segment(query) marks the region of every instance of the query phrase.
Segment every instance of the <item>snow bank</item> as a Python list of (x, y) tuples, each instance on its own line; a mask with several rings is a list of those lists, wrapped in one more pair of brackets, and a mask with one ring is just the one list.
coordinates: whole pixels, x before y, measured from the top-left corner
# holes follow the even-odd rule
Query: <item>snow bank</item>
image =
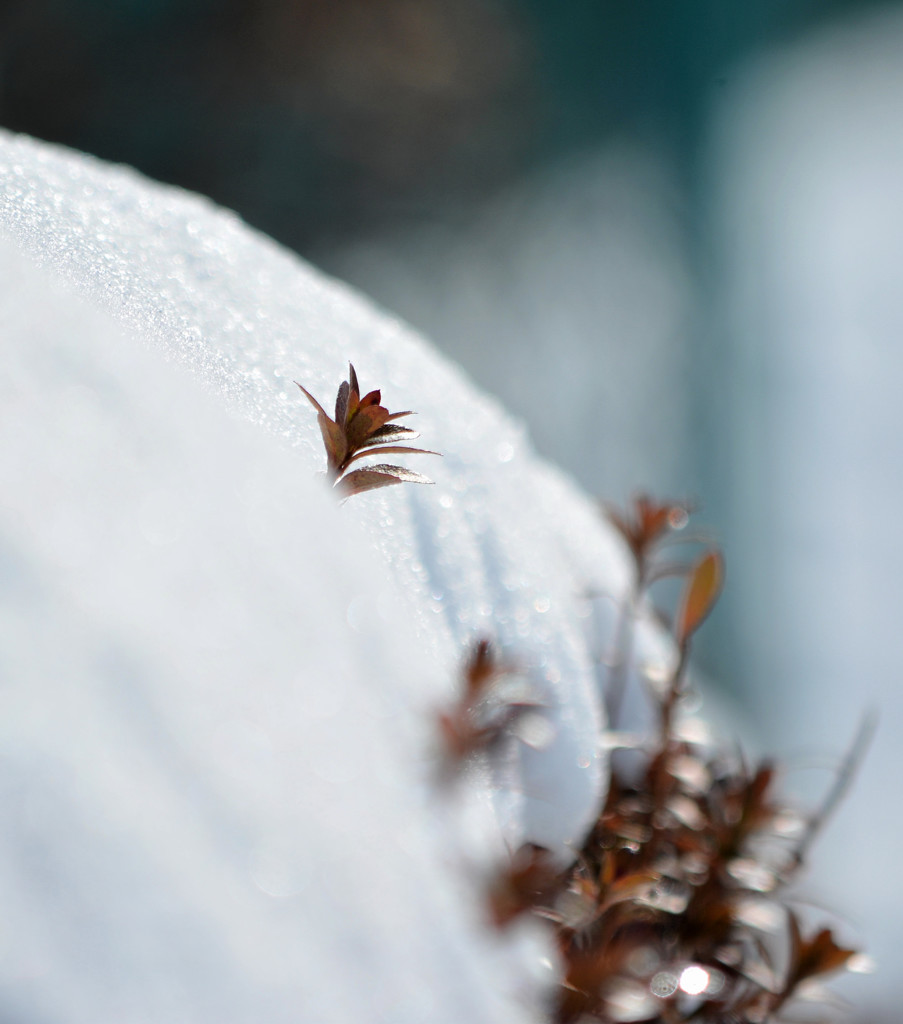
[[(6, 373), (0, 379), (0, 761), (5, 788), (0, 846), (0, 900), (7, 926), (0, 952), (0, 1005), (19, 1020), (415, 1022), (524, 1020), (540, 985), (530, 957), (489, 935), (480, 916), (479, 873), (493, 850), (528, 838), (563, 851), (581, 839), (606, 780), (598, 677), (627, 568), (615, 538), (567, 481), (534, 458), (520, 428), (405, 327), (202, 199), (151, 183), (128, 171), (23, 138), (0, 135), (0, 298)], [(455, 804), (437, 797), (430, 780), (434, 711), (453, 696), (459, 663), (474, 638), (496, 639), (547, 704), (555, 739), (540, 751), (513, 741), (496, 772), (473, 778), (469, 798)], [(293, 380), (329, 400), (350, 360), (393, 408), (415, 408), (425, 444), (444, 452), (444, 460), (408, 457), (438, 482), (363, 495), (339, 508), (315, 474), (323, 465), (319, 431)], [(640, 658), (665, 657), (650, 639)]]

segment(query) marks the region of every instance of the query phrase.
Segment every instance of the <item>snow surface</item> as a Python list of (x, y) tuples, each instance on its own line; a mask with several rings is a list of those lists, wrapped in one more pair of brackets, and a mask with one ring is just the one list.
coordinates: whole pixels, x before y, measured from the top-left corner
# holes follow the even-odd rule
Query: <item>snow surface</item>
[[(532, 454), (522, 429), (409, 329), (203, 199), (34, 140), (0, 133), (0, 304), (5, 371), (0, 380), (0, 759), (4, 792), (0, 838), (0, 1010), (20, 1021), (144, 1021), (481, 1022), (531, 1019), (541, 1007), (543, 941), (527, 929), (503, 942), (486, 930), (480, 900), (482, 873), (504, 847), (530, 839), (562, 852), (581, 841), (607, 780), (599, 693), (617, 602), (629, 574), (623, 551), (590, 502)], [(475, 637), (495, 639), (546, 705), (555, 736), (540, 750), (513, 740), (501, 763), (449, 797), (434, 786), (435, 710), (453, 699), (458, 667)], [(405, 457), (436, 480), (436, 487), (400, 486), (337, 505), (317, 475), (324, 458), (315, 422), (293, 379), (328, 403), (351, 358), (364, 387), (379, 386), (392, 409), (416, 408), (423, 442), (445, 458)], [(636, 647), (644, 668), (670, 655), (647, 630)]]

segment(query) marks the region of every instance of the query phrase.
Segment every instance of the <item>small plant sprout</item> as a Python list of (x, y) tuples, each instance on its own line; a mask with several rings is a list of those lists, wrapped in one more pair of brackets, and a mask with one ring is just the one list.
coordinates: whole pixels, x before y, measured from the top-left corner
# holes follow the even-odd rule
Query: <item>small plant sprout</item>
[(337, 393), (334, 419), (330, 418), (322, 407), (302, 384), (295, 382), (316, 411), (327, 455), (327, 475), (336, 490), (345, 498), (366, 491), (406, 482), (429, 484), (434, 482), (423, 475), (400, 466), (384, 464), (370, 465), (349, 471), (351, 465), (364, 457), (392, 453), (439, 454), (434, 452), (398, 443), (420, 437), (417, 431), (392, 422), (413, 414), (410, 410), (392, 413), (381, 404), (381, 390), (373, 390), (362, 397), (354, 367), (349, 362), (349, 379), (341, 383)]

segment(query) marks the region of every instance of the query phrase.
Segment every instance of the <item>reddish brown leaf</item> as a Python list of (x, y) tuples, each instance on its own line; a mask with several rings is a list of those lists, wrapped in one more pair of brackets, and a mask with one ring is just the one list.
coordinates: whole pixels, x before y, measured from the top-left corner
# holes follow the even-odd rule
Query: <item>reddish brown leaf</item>
[(675, 632), (678, 643), (682, 646), (699, 627), (711, 611), (720, 593), (723, 582), (723, 559), (719, 552), (713, 549), (702, 556), (693, 567), (686, 584), (680, 609), (675, 624)]
[(401, 440), (413, 440), (420, 436), (419, 432), (413, 429), (386, 422), (388, 423), (371, 434), (360, 446), (364, 447), (376, 444), (386, 444)]
[(377, 466), (356, 470), (346, 474), (336, 483), (336, 489), (346, 497), (367, 491), (405, 482), (428, 484), (433, 484), (432, 480), (423, 475), (398, 466), (386, 465)]
[(351, 472), (342, 477), (335, 486), (337, 491), (345, 497), (349, 497), (367, 491), (395, 485), (404, 482), (396, 476), (383, 473), (373, 470), (362, 470)]
[(337, 472), (347, 454), (347, 446), (345, 434), (337, 424), (328, 418), (324, 413), (319, 413), (318, 422), (326, 449), (328, 464), (331, 471)]
[(545, 742), (544, 736), (555, 730), (545, 717), (540, 718), (539, 711), (544, 706), (539, 698), (522, 693), (518, 696), (509, 696), (495, 684), (514, 671), (513, 665), (496, 660), (488, 640), (479, 640), (464, 669), (464, 690), (455, 706), (438, 718), (444, 754), (444, 769), (450, 773), (456, 773), (471, 755), (479, 753), (490, 754), (505, 740), (512, 737), (533, 746)]
[(363, 408), (374, 405), (379, 405), (381, 400), (381, 393), (378, 389), (370, 392), (360, 400), (359, 408)]
[(404, 467), (384, 464), (379, 464), (361, 471), (361, 472), (372, 471), (380, 472), (391, 476), (395, 478), (400, 482), (406, 482), (426, 484), (433, 484), (434, 481), (422, 474), (408, 469)]
[(642, 496), (636, 501), (640, 531), (644, 537), (650, 540), (655, 539), (668, 528), (671, 520), (671, 512), (672, 506), (668, 504), (659, 504), (654, 502), (646, 496)]
[(465, 670), (466, 694), (468, 702), (472, 703), (481, 698), (485, 689), (505, 669), (496, 663), (490, 642), (482, 638), (477, 644)]
[(801, 944), (796, 972), (798, 981), (835, 971), (843, 967), (851, 957), (857, 954), (855, 950), (841, 948), (834, 940), (832, 932), (828, 929), (821, 929), (814, 938)]
[(637, 898), (646, 895), (650, 887), (660, 881), (659, 873), (649, 870), (629, 873), (619, 878), (607, 888), (604, 898), (605, 906), (611, 906), (618, 902)]
[(834, 940), (832, 933), (829, 929), (822, 929), (810, 940), (803, 939), (797, 917), (793, 912), (788, 910), (787, 915), (788, 935), (790, 948), (789, 965), (785, 983), (774, 1008), (777, 1009), (789, 999), (800, 985), (809, 979), (836, 971), (844, 967), (857, 951), (840, 947)]
[(377, 430), (384, 426), (388, 420), (389, 414), (388, 410), (381, 406), (368, 405), (370, 406), (360, 406), (357, 411), (349, 416), (346, 432), (349, 451), (354, 452)]
[(561, 872), (556, 867), (548, 851), (532, 844), (525, 844), (514, 855), (510, 864), (497, 875), (490, 886), (489, 903), (493, 921), (496, 927), (502, 928), (526, 911), (539, 906), (550, 906), (562, 887)]
[(373, 447), (365, 447), (346, 460), (346, 466), (351, 464), (359, 459), (379, 454), (390, 453), (410, 453), (440, 455), (439, 453), (428, 450), (405, 446), (397, 445), (385, 445)]
[(623, 513), (613, 506), (607, 504), (604, 508), (609, 519), (627, 542), (639, 566), (643, 569), (654, 549), (668, 534), (682, 528), (686, 524), (688, 508), (685, 504), (670, 502), (658, 502), (644, 494), (639, 494), (634, 500), (632, 508)]
[(340, 386), (336, 397), (335, 414), (335, 423), (342, 428), (346, 426), (350, 386), (347, 381), (343, 381)]

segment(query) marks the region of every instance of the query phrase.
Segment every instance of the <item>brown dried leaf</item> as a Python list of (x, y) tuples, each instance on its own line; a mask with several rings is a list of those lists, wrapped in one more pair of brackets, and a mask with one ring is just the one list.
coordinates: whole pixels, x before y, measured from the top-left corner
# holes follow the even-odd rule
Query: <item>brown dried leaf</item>
[(402, 440), (413, 440), (420, 436), (419, 432), (413, 429), (386, 422), (388, 423), (371, 434), (360, 446), (364, 447), (377, 444), (390, 443)]
[(440, 453), (424, 449), (406, 446), (386, 445), (374, 447), (365, 447), (358, 451), (352, 456), (346, 460), (346, 465), (350, 465), (357, 460), (362, 458), (380, 454), (404, 453), (427, 454), (440, 455)]
[(645, 495), (640, 495), (636, 501), (636, 509), (641, 530), (644, 536), (650, 539), (658, 538), (669, 527), (672, 506), (668, 503), (660, 504), (654, 501)]
[(484, 638), (479, 640), (465, 669), (466, 699), (471, 704), (481, 698), (488, 687), (499, 675), (507, 670), (497, 664), (489, 641)]
[(683, 528), (687, 520), (688, 506), (682, 503), (666, 502), (658, 502), (644, 494), (639, 494), (634, 499), (632, 508), (623, 513), (611, 505), (606, 505), (605, 510), (608, 518), (625, 539), (638, 563), (644, 563), (651, 553), (653, 547), (670, 533)]
[(348, 497), (368, 491), (394, 485), (403, 482), (398, 477), (373, 470), (357, 470), (345, 475), (336, 483), (335, 488), (344, 497)]
[(637, 899), (647, 894), (650, 887), (660, 881), (660, 876), (657, 872), (650, 870), (629, 873), (619, 878), (607, 888), (604, 898), (604, 904), (607, 908), (621, 901)]
[(553, 726), (544, 717), (541, 721), (537, 711), (545, 706), (538, 698), (522, 693), (512, 697), (496, 684), (514, 671), (514, 666), (497, 660), (488, 641), (482, 638), (476, 645), (463, 671), (464, 691), (454, 708), (440, 716), (439, 724), (442, 735), (447, 770), (457, 771), (469, 756), (478, 752), (490, 753), (507, 737), (513, 736), (530, 745), (542, 745), (549, 741)]
[(681, 607), (675, 623), (675, 634), (678, 642), (682, 647), (699, 627), (711, 611), (721, 591), (724, 576), (722, 555), (716, 550), (712, 549), (704, 554), (696, 563), (692, 569), (684, 591)]
[(745, 834), (754, 829), (759, 827), (773, 815), (774, 809), (769, 802), (769, 792), (775, 777), (775, 768), (770, 762), (766, 761), (760, 764), (744, 791), (740, 827), (741, 834)]
[(787, 910), (788, 935), (790, 948), (790, 962), (785, 981), (770, 1009), (777, 1011), (794, 995), (799, 987), (811, 979), (843, 968), (856, 954), (855, 950), (845, 949), (837, 945), (830, 930), (823, 929), (817, 933), (813, 939), (807, 940), (802, 937), (799, 921), (793, 911)]
[(390, 415), (388, 410), (384, 407), (376, 405), (361, 406), (355, 412), (349, 415), (346, 431), (349, 451), (354, 452), (362, 445), (369, 436), (386, 424)]
[(787, 987), (788, 991), (805, 980), (820, 975), (827, 974), (842, 968), (857, 951), (840, 947), (834, 940), (831, 930), (826, 928), (819, 931), (812, 939), (808, 940), (802, 938), (796, 916), (790, 911), (788, 918), (791, 934), (792, 963), (790, 976)]
[(347, 444), (345, 435), (341, 428), (324, 413), (319, 413), (318, 422), (326, 451), (328, 464), (331, 470), (337, 472), (347, 454)]
[(379, 465), (349, 472), (336, 483), (336, 488), (343, 496), (347, 497), (367, 491), (405, 482), (432, 484), (432, 480), (423, 475), (398, 466), (386, 465)]
[(556, 867), (548, 851), (541, 847), (528, 843), (521, 847), (513, 856), (510, 864), (499, 873), (490, 885), (489, 902), (493, 922), (497, 928), (503, 928), (522, 913), (539, 906), (550, 906), (562, 887), (561, 871)]
[(340, 386), (336, 397), (335, 414), (335, 423), (343, 429), (346, 425), (350, 386), (347, 381), (343, 381)]
[(400, 466), (383, 464), (379, 464), (356, 472), (376, 471), (394, 477), (400, 482), (407, 482), (425, 484), (433, 484), (434, 481), (422, 474)]

